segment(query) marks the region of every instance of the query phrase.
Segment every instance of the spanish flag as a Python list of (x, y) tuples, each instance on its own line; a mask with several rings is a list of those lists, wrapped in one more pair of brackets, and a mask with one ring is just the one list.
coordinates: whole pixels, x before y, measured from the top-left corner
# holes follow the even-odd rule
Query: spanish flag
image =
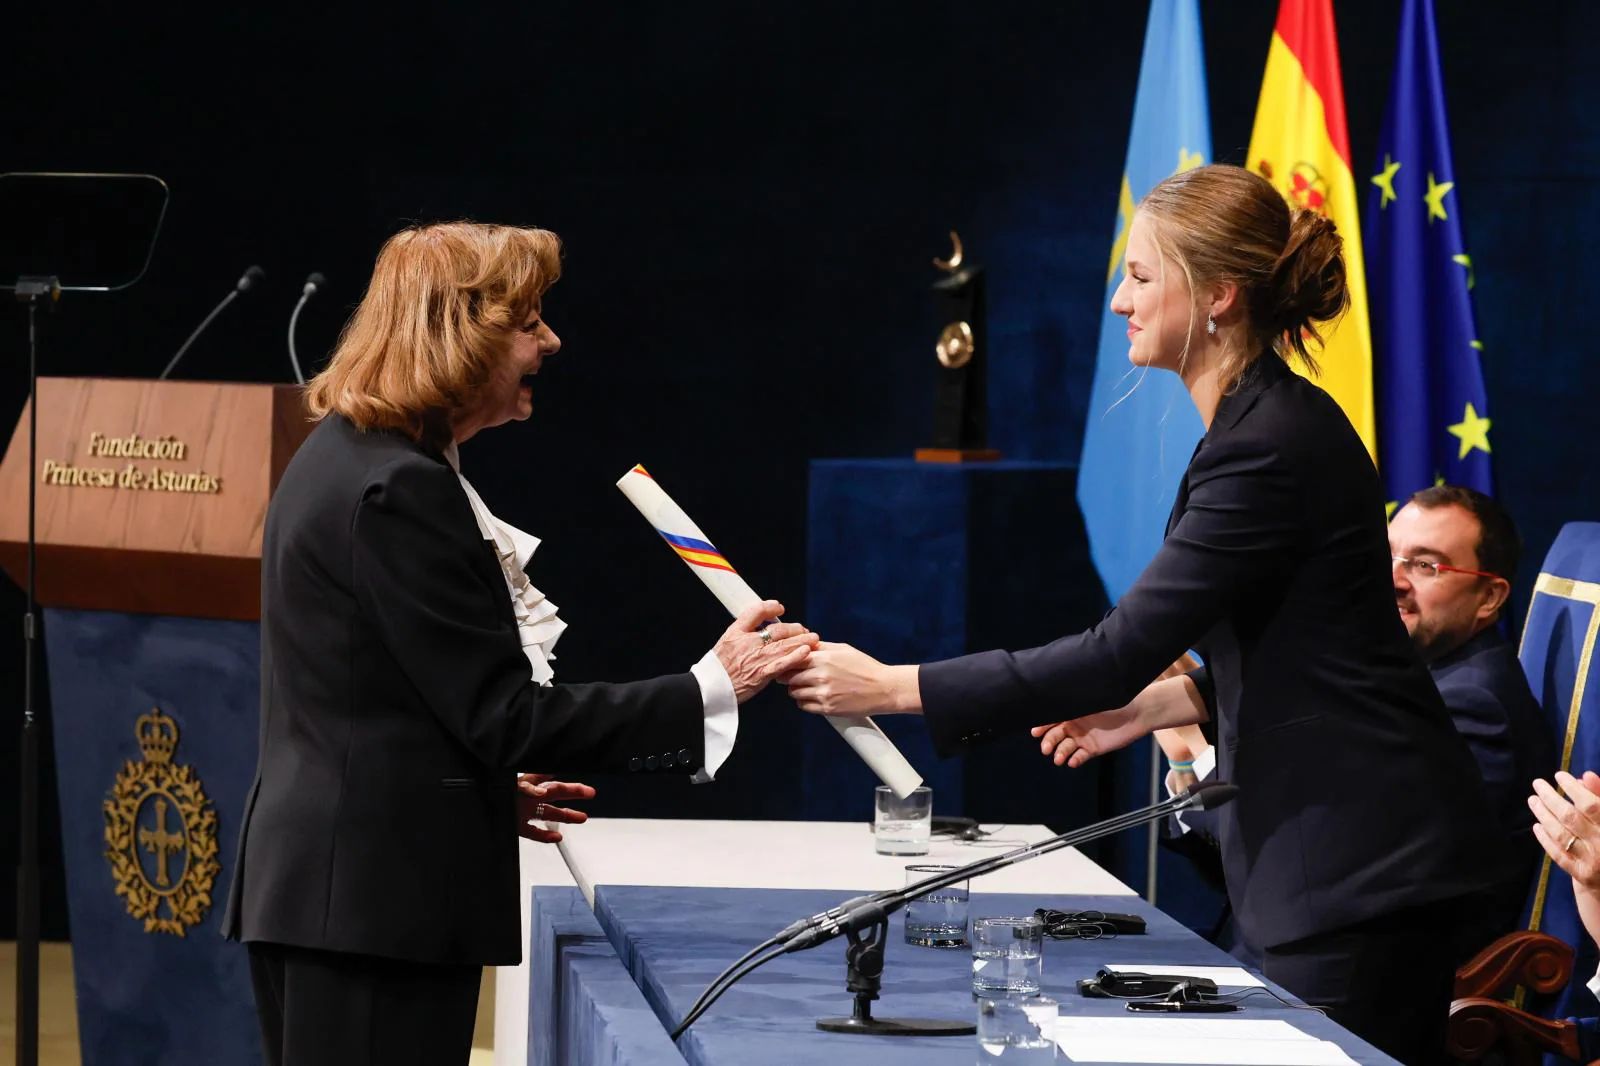
[(1281, 0), (1249, 148), (1248, 165), (1274, 184), (1294, 206), (1322, 212), (1333, 220), (1343, 240), (1351, 307), (1345, 317), (1325, 336), (1326, 345), (1318, 360), (1323, 372), (1318, 382), (1340, 404), (1372, 454), (1376, 455), (1372, 351), (1362, 246), (1331, 0)]

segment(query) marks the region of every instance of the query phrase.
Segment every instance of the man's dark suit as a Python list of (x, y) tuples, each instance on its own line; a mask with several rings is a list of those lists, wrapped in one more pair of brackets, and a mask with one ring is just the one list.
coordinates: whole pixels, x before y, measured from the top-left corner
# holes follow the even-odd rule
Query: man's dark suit
[(1501, 931), (1509, 930), (1517, 919), (1542, 852), (1531, 832), (1533, 817), (1526, 803), (1534, 778), (1549, 778), (1559, 766), (1555, 739), (1539, 705), (1533, 696), (1515, 650), (1494, 625), (1428, 666), (1456, 728), (1466, 740), (1481, 772), (1491, 810), (1507, 841), (1514, 859), (1504, 883), (1495, 891), (1503, 917), (1498, 924)]
[[(1257, 361), (1234, 391), (1224, 397), (1183, 478), (1164, 546), (1117, 606), (1093, 629), (1026, 652), (989, 651), (921, 667), (920, 686), (928, 727), (941, 754), (999, 733), (1123, 706), (1187, 648), (1199, 650), (1207, 665), (1192, 675), (1218, 725), (1219, 777), (1239, 786), (1239, 799), (1221, 811), (1220, 835), (1229, 895), (1246, 936), (1269, 948), (1338, 932), (1483, 889), (1492, 878), (1497, 841), (1484, 837), (1488, 816), (1476, 768), (1404, 630), (1394, 606), (1381, 488), (1373, 464), (1346, 417), (1328, 395), (1269, 355)], [(1428, 996), (1448, 993), (1447, 970), (1427, 974)]]
[(520, 959), (516, 769), (694, 771), (703, 761), (703, 705), (697, 681), (688, 673), (638, 683), (535, 686), (518, 638), (505, 580), (491, 545), (482, 539), (457, 476), (441, 455), (392, 432), (362, 432), (333, 414), (316, 428), (288, 466), (269, 508), (263, 548), (261, 761), (247, 803), (224, 929), (234, 939), (435, 964), (511, 964)]

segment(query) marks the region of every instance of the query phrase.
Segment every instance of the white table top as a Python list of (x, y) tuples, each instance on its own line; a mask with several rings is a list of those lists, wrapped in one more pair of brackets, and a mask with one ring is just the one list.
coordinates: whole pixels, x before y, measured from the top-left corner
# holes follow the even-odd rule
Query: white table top
[[(592, 907), (595, 885), (622, 885), (870, 890), (901, 887), (905, 881), (904, 866), (915, 863), (964, 864), (1052, 836), (1044, 825), (984, 826), (997, 831), (983, 842), (968, 843), (935, 837), (926, 856), (888, 856), (875, 853), (870, 825), (863, 822), (793, 822), (595, 818), (582, 826), (563, 827), (562, 855)], [(971, 887), (978, 892), (1042, 892), (1076, 894), (1133, 895), (1132, 890), (1076, 850), (1069, 847), (985, 876)]]

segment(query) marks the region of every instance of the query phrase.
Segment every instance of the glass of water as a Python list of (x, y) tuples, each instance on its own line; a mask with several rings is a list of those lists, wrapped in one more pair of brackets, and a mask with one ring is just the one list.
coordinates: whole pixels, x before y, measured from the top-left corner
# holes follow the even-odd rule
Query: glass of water
[[(969, 895), (969, 882), (964, 879), (909, 900), (906, 908), (905, 925), (905, 942), (912, 945), (947, 948), (967, 947)], [(947, 874), (958, 867), (948, 865), (910, 865), (905, 868), (907, 887), (936, 875)]]
[(1050, 1064), (1056, 1061), (1055, 1031), (1058, 1008), (1056, 1001), (1043, 997), (1029, 999), (983, 998), (978, 1001), (977, 1039), (979, 1047), (978, 1066), (987, 1066), (996, 1058), (1004, 1058), (1008, 1064)]
[(932, 797), (931, 789), (925, 786), (916, 787), (905, 799), (900, 799), (888, 786), (878, 786), (875, 791), (875, 810), (874, 831), (875, 851), (880, 854), (895, 855), (927, 855), (930, 846)]
[(974, 994), (980, 997), (1036, 996), (1041, 990), (1043, 925), (1039, 918), (1033, 916), (978, 918), (972, 924), (972, 985)]

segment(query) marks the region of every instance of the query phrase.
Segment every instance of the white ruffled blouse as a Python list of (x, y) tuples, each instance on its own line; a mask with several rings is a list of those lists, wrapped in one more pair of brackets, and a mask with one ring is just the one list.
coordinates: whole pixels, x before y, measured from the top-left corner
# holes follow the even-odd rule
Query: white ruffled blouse
[(538, 685), (552, 684), (554, 672), (550, 664), (555, 658), (554, 649), (567, 624), (559, 618), (557, 606), (532, 585), (524, 570), (540, 543), (539, 539), (499, 519), (489, 510), (473, 487), (460, 472), (458, 451), (453, 441), (444, 454), (456, 473), (469, 501), (481, 535), (493, 544), (509, 591), (523, 652), (530, 664), (532, 680)]
[[(558, 617), (558, 607), (533, 586), (524, 571), (541, 540), (495, 517), (460, 470), (459, 452), (454, 441), (445, 448), (444, 455), (457, 476), (469, 502), (481, 535), (493, 544), (510, 596), (523, 652), (529, 661), (532, 681), (540, 685), (553, 684), (554, 647), (568, 624)], [(709, 652), (690, 669), (701, 691), (705, 720), (704, 766), (691, 778), (696, 783), (710, 781), (730, 752), (737, 734), (737, 698), (731, 679), (713, 652)]]

